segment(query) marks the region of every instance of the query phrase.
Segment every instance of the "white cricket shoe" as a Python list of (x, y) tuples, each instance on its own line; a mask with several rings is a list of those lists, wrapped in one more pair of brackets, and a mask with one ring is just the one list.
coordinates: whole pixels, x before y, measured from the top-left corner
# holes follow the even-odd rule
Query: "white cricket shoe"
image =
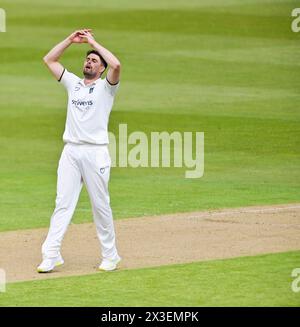
[(64, 262), (64, 261), (61, 255), (58, 256), (53, 258), (47, 258), (43, 259), (42, 263), (37, 267), (37, 271), (40, 273), (45, 273), (50, 272), (56, 267), (61, 266)]
[(102, 271), (112, 271), (117, 269), (117, 266), (121, 259), (118, 255), (116, 258), (117, 259), (103, 259), (98, 269)]

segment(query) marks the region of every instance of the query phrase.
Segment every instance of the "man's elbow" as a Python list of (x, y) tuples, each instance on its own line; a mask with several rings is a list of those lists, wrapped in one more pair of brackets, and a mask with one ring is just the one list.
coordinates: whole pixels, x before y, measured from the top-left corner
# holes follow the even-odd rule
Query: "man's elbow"
[(49, 61), (47, 55), (43, 57), (43, 62), (46, 64), (48, 64)]
[(49, 55), (45, 55), (43, 58), (43, 62), (47, 65), (51, 64), (52, 61), (51, 60), (48, 56)]

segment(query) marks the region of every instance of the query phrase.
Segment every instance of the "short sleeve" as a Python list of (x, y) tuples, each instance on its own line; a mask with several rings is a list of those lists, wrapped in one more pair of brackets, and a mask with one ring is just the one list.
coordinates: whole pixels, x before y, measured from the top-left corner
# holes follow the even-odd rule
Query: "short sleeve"
[(105, 86), (105, 90), (112, 96), (116, 96), (115, 95), (119, 87), (120, 83), (120, 80), (119, 82), (115, 84), (111, 84), (108, 80), (109, 79), (105, 78), (105, 83), (104, 81)]
[(64, 69), (61, 76), (58, 81), (59, 82), (68, 90), (71, 89), (74, 84), (80, 80), (75, 74), (71, 73), (65, 69)]

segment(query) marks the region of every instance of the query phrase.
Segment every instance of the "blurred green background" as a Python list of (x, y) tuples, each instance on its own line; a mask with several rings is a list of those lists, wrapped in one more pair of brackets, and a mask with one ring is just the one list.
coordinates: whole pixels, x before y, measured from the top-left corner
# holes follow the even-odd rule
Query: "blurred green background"
[[(298, 1), (257, 0), (241, 1), (237, 0), (145, 1), (48, 0), (44, 1), (1, 0), (0, 6), (7, 11), (7, 33), (0, 33), (0, 148), (1, 201), (0, 212), (0, 231), (47, 226), (54, 207), (57, 163), (63, 146), (62, 138), (66, 112), (66, 95), (64, 89), (51, 77), (41, 60), (48, 50), (76, 29), (86, 27), (93, 28), (97, 40), (120, 58), (123, 68), (120, 88), (110, 120), (110, 131), (117, 134), (119, 123), (128, 123), (128, 133), (138, 130), (148, 134), (152, 131), (199, 131), (205, 133), (205, 167), (204, 178), (184, 179), (185, 168), (112, 168), (110, 189), (112, 207), (115, 218), (119, 218), (185, 211), (264, 204), (299, 202), (300, 188), (300, 155), (299, 66), (300, 34), (291, 32), (291, 10), (297, 6)], [(66, 68), (80, 75), (87, 45), (73, 45), (65, 54), (62, 61)], [(92, 217), (88, 196), (83, 190), (73, 222), (91, 221)]]

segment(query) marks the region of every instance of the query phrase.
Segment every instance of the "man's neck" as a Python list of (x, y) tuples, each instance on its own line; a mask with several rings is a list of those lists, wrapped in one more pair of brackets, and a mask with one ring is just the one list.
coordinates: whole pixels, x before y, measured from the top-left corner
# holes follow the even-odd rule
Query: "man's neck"
[(84, 84), (87, 86), (93, 83), (98, 80), (101, 76), (99, 76), (93, 79), (90, 79), (84, 78)]

